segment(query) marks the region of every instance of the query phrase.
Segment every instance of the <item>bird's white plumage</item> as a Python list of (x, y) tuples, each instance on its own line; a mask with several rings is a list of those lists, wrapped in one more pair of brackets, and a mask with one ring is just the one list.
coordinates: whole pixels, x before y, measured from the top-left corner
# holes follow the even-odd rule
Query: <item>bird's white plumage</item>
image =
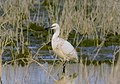
[(58, 56), (64, 60), (62, 61), (67, 61), (72, 60), (77, 62), (78, 60), (77, 52), (76, 51), (72, 45), (67, 41), (59, 37), (60, 29), (59, 25), (56, 23), (55, 22), (52, 26), (54, 27), (51, 29), (55, 29), (55, 32), (52, 38), (52, 46), (54, 53)]

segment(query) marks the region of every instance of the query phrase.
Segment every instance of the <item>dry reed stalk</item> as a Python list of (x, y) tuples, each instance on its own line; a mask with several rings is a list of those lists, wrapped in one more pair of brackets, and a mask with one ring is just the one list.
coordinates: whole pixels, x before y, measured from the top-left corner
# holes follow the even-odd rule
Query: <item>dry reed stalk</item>
[[(22, 0), (24, 1), (18, 0), (1, 0), (0, 2), (0, 6), (2, 11), (2, 15), (0, 17), (0, 78), (2, 78), (2, 55), (4, 51), (4, 50), (8, 44), (12, 43), (15, 44), (14, 41), (17, 41), (17, 45), (14, 45), (17, 50), (18, 54), (19, 53), (18, 48), (19, 47), (18, 43), (18, 39), (20, 39), (20, 43), (22, 44), (22, 47), (24, 47), (24, 44), (25, 40), (24, 42), (23, 30), (23, 28), (24, 30), (23, 25), (26, 25), (27, 26), (30, 20), (29, 21), (30, 17), (30, 10), (29, 10), (32, 4), (33, 4), (32, 0)], [(22, 49), (22, 52), (24, 52), (24, 49)], [(19, 29), (21, 30), (19, 34)]]
[[(1, 36), (0, 43), (0, 78), (3, 78), (2, 77), (2, 57), (5, 47), (11, 42), (10, 39), (12, 36), (12, 32), (8, 30), (0, 30), (0, 38)], [(1, 25), (0, 27), (1, 29)], [(1, 80), (2, 79), (0, 79), (0, 80)]]
[[(118, 50), (114, 52), (114, 56), (118, 56), (117, 63), (115, 65), (113, 61), (113, 64), (111, 67), (113, 67), (111, 69), (111, 73), (109, 74), (109, 78), (107, 84), (114, 84), (112, 83), (117, 84), (119, 84), (120, 82), (119, 78), (120, 80), (120, 74), (119, 76), (120, 72), (120, 46)], [(114, 58), (114, 60), (115, 60), (115, 59)]]
[(2, 54), (1, 56), (2, 52), (0, 48), (0, 82), (2, 82), (2, 78), (1, 80), (2, 76)]
[[(60, 24), (61, 30), (61, 36), (67, 39), (71, 30), (75, 30), (81, 34), (86, 34), (86, 32), (88, 36), (86, 37), (93, 39), (99, 39), (104, 40), (105, 36), (112, 31), (113, 34), (117, 33), (115, 32), (119, 33), (120, 27), (119, 20), (120, 22), (119, 15), (120, 17), (119, 13), (120, 9), (119, 8), (120, 1), (111, 0), (107, 1), (101, 0), (90, 0), (78, 1), (74, 0), (74, 1), (71, 0), (63, 1), (63, 3), (58, 0), (54, 0), (56, 1), (53, 1), (53, 5), (49, 5), (50, 19), (52, 23), (57, 22)], [(62, 11), (60, 11), (60, 10), (61, 2), (63, 7)]]

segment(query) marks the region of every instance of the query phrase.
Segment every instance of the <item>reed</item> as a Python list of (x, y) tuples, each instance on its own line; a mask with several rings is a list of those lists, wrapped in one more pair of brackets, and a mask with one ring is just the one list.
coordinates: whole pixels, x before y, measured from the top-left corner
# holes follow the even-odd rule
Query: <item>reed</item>
[(116, 33), (120, 34), (119, 29), (120, 31), (119, 22), (120, 18), (119, 17), (119, 10), (120, 12), (119, 4), (120, 2), (118, 1), (111, 0), (107, 1), (101, 0), (83, 0), (85, 1), (77, 0), (73, 0), (75, 1), (70, 0), (62, 1), (54, 0), (52, 5), (49, 6), (49, 15), (51, 23), (56, 22), (58, 22), (60, 24), (61, 30), (61, 36), (67, 39), (69, 35), (69, 33), (73, 30), (80, 33), (81, 34), (87, 34), (87, 38), (94, 39), (98, 39), (102, 40), (106, 39), (106, 37), (109, 33), (113, 33), (111, 34), (116, 35)]
[(2, 78), (2, 59), (3, 53), (8, 53), (4, 51), (6, 50), (4, 49), (8, 49), (6, 48), (10, 47), (10, 50), (11, 52), (13, 57), (16, 54), (12, 52), (12, 51), (16, 50), (17, 55), (18, 54), (20, 53), (19, 49), (20, 45), (22, 47), (22, 51), (20, 52), (24, 53), (25, 52), (24, 49), (25, 42), (26, 42), (23, 34), (23, 30), (29, 25), (30, 19), (30, 7), (31, 7), (33, 3), (32, 4), (32, 0), (22, 0), (24, 1), (16, 0), (1, 0), (0, 3), (0, 15), (1, 13), (0, 18), (0, 78)]

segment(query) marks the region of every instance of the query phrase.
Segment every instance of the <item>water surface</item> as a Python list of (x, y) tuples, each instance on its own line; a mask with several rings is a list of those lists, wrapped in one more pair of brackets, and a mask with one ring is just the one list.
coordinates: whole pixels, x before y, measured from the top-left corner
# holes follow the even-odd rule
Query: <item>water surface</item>
[[(39, 65), (36, 63), (32, 63), (27, 66), (22, 67), (20, 66), (7, 65), (3, 67), (3, 76), (2, 78), (3, 84), (54, 84), (55, 80), (59, 80), (61, 78), (62, 74), (62, 66), (61, 64), (57, 64), (53, 66), (53, 64), (43, 63), (45, 64)], [(109, 79), (109, 78), (111, 71), (111, 66), (107, 64), (103, 63), (103, 64), (96, 66), (92, 65), (92, 64), (88, 66), (86, 66), (82, 64), (69, 64), (69, 62), (66, 66), (66, 76), (69, 76), (74, 74), (75, 72), (77, 75), (77, 77), (72, 80), (72, 84), (89, 84), (87, 83), (92, 84), (106, 84), (106, 83)]]

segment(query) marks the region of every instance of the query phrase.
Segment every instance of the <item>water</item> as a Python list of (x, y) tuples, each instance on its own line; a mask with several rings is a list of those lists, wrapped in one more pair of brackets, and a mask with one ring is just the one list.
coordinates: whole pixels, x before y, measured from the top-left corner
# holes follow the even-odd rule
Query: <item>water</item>
[[(62, 66), (61, 64), (57, 64), (53, 66), (54, 65), (45, 63), (41, 65), (42, 64), (32, 63), (28, 65), (23, 67), (19, 66), (7, 65), (3, 67), (3, 74), (2, 78), (3, 84), (54, 84), (55, 79), (56, 80), (59, 80), (61, 78), (62, 74)], [(108, 81), (110, 76), (111, 70), (111, 66), (107, 64), (103, 64), (96, 66), (92, 65), (86, 66), (82, 64), (67, 64), (66, 67), (66, 76), (69, 76), (75, 73), (77, 74), (77, 78), (76, 76), (72, 81), (72, 84), (89, 84), (87, 83), (92, 84), (107, 84)]]
[[(65, 76), (62, 73), (62, 64), (48, 64), (47, 62), (43, 64), (41, 64), (36, 61), (31, 63), (26, 66), (22, 67), (23, 66), (13, 65), (15, 66), (8, 64), (3, 66), (2, 79), (3, 84), (54, 84), (54, 82), (60, 80), (63, 75), (63, 77), (67, 77), (66, 80), (73, 82), (69, 84), (114, 84), (120, 84), (120, 74), (120, 67), (116, 68), (113, 70), (114, 67), (111, 65), (104, 63), (103, 63), (100, 65), (95, 65), (91, 64), (87, 66), (84, 65), (80, 63), (78, 64), (72, 64), (68, 63), (66, 66), (66, 72)], [(109, 46), (107, 47), (102, 47), (98, 54), (97, 55), (95, 59), (98, 60), (108, 60), (113, 59), (114, 53), (116, 51), (113, 51), (118, 49), (118, 47), (114, 46)], [(80, 47), (81, 52), (78, 52), (79, 55), (83, 55), (89, 57), (87, 58), (92, 59), (96, 54), (97, 47)], [(33, 59), (38, 59), (34, 57), (45, 57), (52, 56), (52, 53), (49, 51), (39, 51), (39, 53), (43, 53), (37, 56), (33, 56)], [(31, 51), (37, 52), (36, 49), (37, 51), (36, 47), (30, 47)], [(74, 79), (72, 76), (73, 74), (77, 74), (77, 75)], [(8, 59), (11, 60), (10, 58), (6, 58), (8, 61)], [(115, 74), (114, 72), (115, 70)], [(62, 84), (64, 84), (63, 82)]]

